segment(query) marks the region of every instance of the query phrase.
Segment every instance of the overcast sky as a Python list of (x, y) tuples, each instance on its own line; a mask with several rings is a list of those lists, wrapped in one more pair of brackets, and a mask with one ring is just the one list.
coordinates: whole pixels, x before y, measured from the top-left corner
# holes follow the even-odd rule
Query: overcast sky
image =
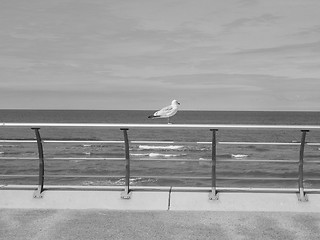
[(169, 104), (174, 99), (180, 100), (182, 110), (320, 110), (320, 0), (314, 0), (57, 0), (0, 0), (0, 108), (55, 109), (155, 109)]

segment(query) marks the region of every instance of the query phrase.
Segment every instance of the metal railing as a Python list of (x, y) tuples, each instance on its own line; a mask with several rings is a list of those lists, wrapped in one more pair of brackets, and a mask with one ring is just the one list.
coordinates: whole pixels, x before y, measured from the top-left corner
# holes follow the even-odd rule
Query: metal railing
[[(217, 178), (216, 170), (217, 166), (217, 145), (271, 145), (300, 146), (299, 157), (298, 161), (286, 160), (260, 160), (232, 159), (218, 160), (225, 162), (257, 162), (290, 163), (298, 163), (298, 178), (285, 178), (288, 180), (297, 180), (298, 188), (294, 191), (297, 193), (299, 201), (307, 201), (306, 192), (304, 186), (304, 150), (306, 145), (315, 146), (320, 146), (320, 143), (312, 143), (306, 142), (306, 136), (309, 131), (320, 131), (320, 126), (310, 125), (238, 125), (232, 124), (228, 125), (224, 124), (134, 124), (103, 124), (73, 123), (0, 123), (0, 127), (5, 128), (29, 128), (33, 130), (35, 134), (35, 140), (0, 140), (1, 143), (37, 143), (39, 164), (38, 186), (34, 194), (34, 198), (41, 198), (44, 190), (44, 180), (45, 174), (44, 163), (45, 159), (52, 160), (68, 160), (72, 159), (114, 161), (125, 161), (124, 189), (120, 197), (126, 199), (130, 199), (131, 194), (130, 177), (131, 172), (130, 167), (130, 144), (140, 144), (144, 143), (163, 144), (198, 144), (211, 146), (211, 159), (203, 160), (211, 162), (211, 177), (193, 177), (189, 176), (185, 177), (161, 176), (140, 176), (144, 177), (180, 179), (186, 178), (191, 179), (204, 179), (211, 180), (209, 199), (214, 200), (218, 199), (218, 193), (220, 190), (217, 186), (217, 179), (224, 179), (229, 180), (238, 178)], [(44, 158), (43, 143), (83, 143), (124, 144), (124, 158), (59, 158), (55, 157), (51, 158)], [(233, 129), (258, 130), (262, 129), (267, 130), (295, 130), (301, 132), (301, 142), (217, 142), (217, 131), (223, 129)], [(205, 142), (151, 141), (141, 141), (129, 140), (128, 133), (128, 129), (206, 129), (211, 131), (212, 136), (211, 141)], [(43, 140), (40, 135), (40, 127), (51, 128), (95, 128), (118, 129), (122, 131), (123, 135), (123, 141), (83, 140)], [(174, 161), (195, 162), (200, 160), (186, 159), (153, 159), (149, 161)], [(30, 176), (32, 175), (0, 175), (2, 177), (17, 177)], [(67, 177), (102, 177), (100, 176), (90, 176), (68, 175)], [(250, 180), (269, 180), (266, 178), (240, 178)], [(250, 188), (241, 188), (242, 191), (253, 190)], [(13, 159), (35, 159), (33, 158), (21, 158), (13, 157)], [(312, 161), (312, 163), (319, 164), (320, 160)], [(274, 180), (281, 180), (284, 178), (271, 178)], [(0, 159), (9, 159), (9, 157), (0, 157)], [(278, 191), (275, 187), (269, 191)], [(148, 161), (148, 159), (138, 159), (141, 161)], [(110, 177), (122, 177), (120, 176), (107, 176)], [(56, 174), (55, 177), (63, 177)], [(320, 181), (317, 177), (314, 181)], [(259, 188), (258, 191), (263, 191)]]

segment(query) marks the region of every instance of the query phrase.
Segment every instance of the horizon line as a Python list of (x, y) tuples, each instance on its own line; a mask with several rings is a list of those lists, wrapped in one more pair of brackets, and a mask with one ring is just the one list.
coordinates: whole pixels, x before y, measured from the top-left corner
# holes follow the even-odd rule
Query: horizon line
[[(0, 108), (0, 111), (6, 111), (4, 110), (12, 111), (16, 110), (17, 111), (157, 111), (157, 109), (53, 109), (47, 108), (49, 109), (37, 108), (33, 109), (27, 108)], [(320, 110), (205, 110), (185, 109), (181, 109), (183, 110), (179, 110), (179, 112), (189, 111), (216, 112), (320, 112)]]

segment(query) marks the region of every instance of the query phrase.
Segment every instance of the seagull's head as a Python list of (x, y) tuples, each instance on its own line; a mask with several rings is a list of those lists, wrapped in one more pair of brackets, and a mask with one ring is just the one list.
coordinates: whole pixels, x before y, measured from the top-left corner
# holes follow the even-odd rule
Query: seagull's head
[(172, 102), (173, 103), (171, 104), (176, 106), (181, 104), (176, 100), (173, 100)]

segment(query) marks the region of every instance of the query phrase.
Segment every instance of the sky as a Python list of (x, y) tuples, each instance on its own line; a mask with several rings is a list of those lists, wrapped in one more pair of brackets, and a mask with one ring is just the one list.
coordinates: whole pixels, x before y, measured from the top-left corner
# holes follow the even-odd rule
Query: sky
[(113, 110), (156, 110), (171, 103), (176, 98), (181, 104), (181, 110), (296, 111), (320, 111), (320, 0), (138, 0), (0, 0), (0, 109), (90, 109)]

